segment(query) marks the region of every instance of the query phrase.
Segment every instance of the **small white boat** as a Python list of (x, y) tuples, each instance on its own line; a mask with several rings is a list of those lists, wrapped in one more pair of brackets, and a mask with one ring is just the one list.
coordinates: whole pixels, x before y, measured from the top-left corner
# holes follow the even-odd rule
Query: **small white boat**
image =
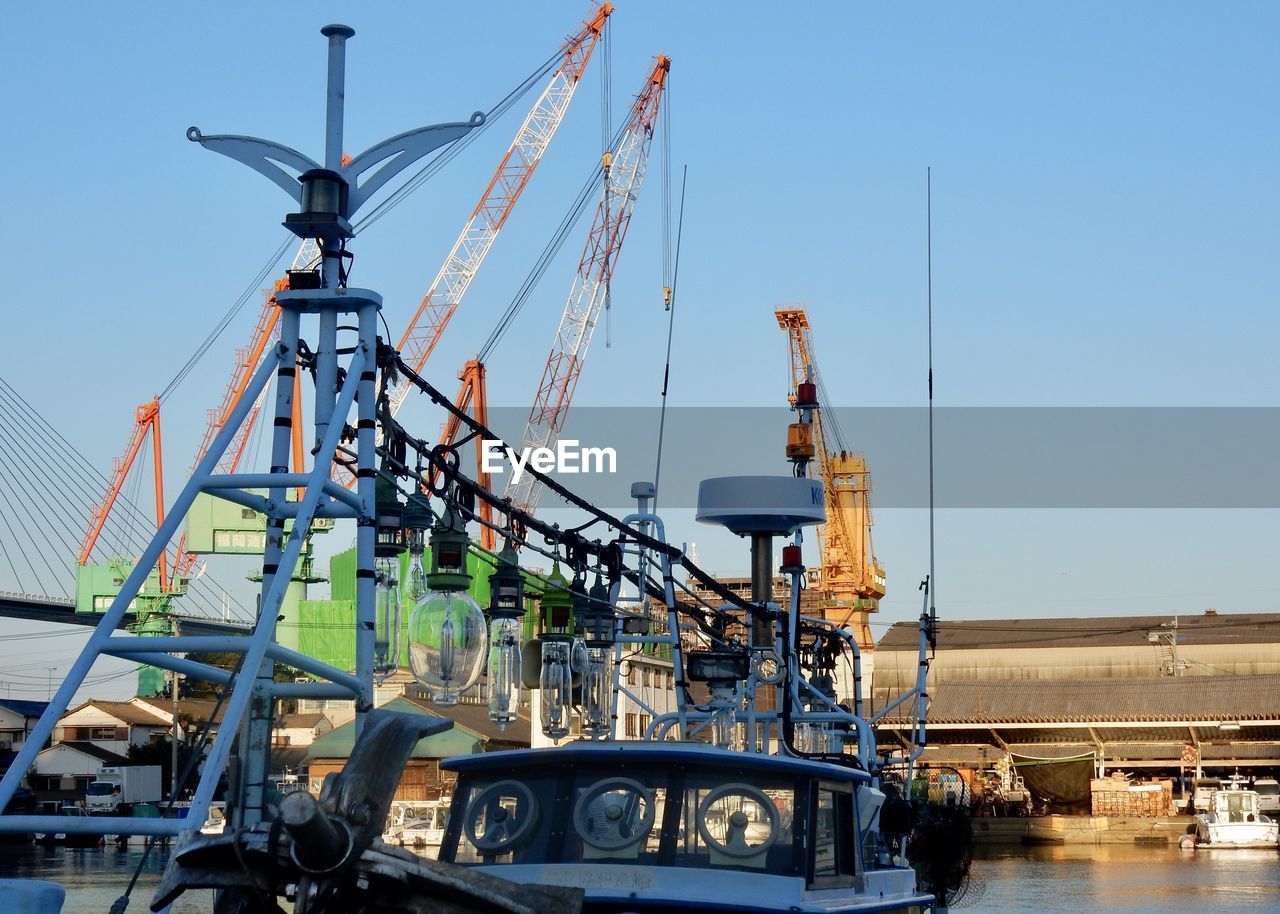
[(386, 829), (383, 835), (383, 841), (388, 844), (424, 849), (431, 852), (438, 851), (447, 826), (451, 797), (445, 796), (436, 800), (420, 801), (394, 801), (388, 816)]
[(1260, 811), (1258, 792), (1243, 788), (1231, 786), (1214, 792), (1210, 809), (1206, 812), (1196, 815), (1195, 847), (1236, 848), (1276, 847), (1280, 842), (1280, 824)]

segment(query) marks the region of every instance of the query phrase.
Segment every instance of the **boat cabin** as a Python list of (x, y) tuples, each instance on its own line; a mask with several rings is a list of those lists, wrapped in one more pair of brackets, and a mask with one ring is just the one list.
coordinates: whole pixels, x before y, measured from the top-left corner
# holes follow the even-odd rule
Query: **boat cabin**
[(1259, 796), (1255, 791), (1242, 789), (1222, 789), (1213, 794), (1212, 801), (1212, 810), (1210, 821), (1217, 823), (1250, 823), (1262, 821), (1261, 813), (1258, 803)]
[(585, 744), (555, 749), (473, 755), (443, 764), (459, 773), (453, 804), (439, 859), (460, 864), (486, 865), (604, 864), (755, 873), (802, 878), (809, 889), (852, 887), (863, 866), (861, 840), (884, 798), (864, 772), (827, 763), (726, 751), (699, 744), (627, 742)]

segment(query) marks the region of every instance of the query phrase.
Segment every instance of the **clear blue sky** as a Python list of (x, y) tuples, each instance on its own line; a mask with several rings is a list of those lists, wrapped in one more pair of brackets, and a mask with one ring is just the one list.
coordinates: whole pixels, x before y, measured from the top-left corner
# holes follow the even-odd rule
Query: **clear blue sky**
[[(777, 404), (785, 391), (785, 345), (771, 315), (779, 302), (805, 302), (818, 328), (826, 383), (838, 405), (917, 405), (924, 400), (924, 172), (933, 165), (938, 403), (945, 405), (1277, 405), (1275, 265), (1280, 237), (1278, 6), (1267, 3), (880, 4), (619, 2), (612, 26), (614, 113), (638, 87), (654, 53), (671, 55), (672, 161), (690, 168), (671, 401), (676, 405)], [(266, 136), (319, 155), (323, 106), (324, 22), (349, 22), (348, 144), (352, 153), (400, 130), (489, 108), (551, 53), (588, 7), (574, 2), (467, 4), (254, 3), (13, 6), (5, 12), (9, 38), (0, 63), (6, 161), (6, 359), (3, 375), (105, 470), (127, 436), (133, 408), (163, 387), (280, 241), (288, 200), (259, 177), (184, 140), (185, 128)], [(1275, 511), (946, 511), (939, 519), (940, 606), (952, 617), (1275, 609), (1277, 592), (1271, 573), (1280, 528)], [(431, 365), (443, 387), (488, 333), (600, 151), (600, 59)], [(424, 292), (518, 122), (510, 114), (436, 179), (358, 240), (354, 282), (381, 290), (397, 331)], [(660, 168), (657, 148), (615, 284), (611, 350), (598, 335), (576, 400), (585, 405), (654, 405), (666, 328), (661, 303)], [(582, 225), (489, 365), (493, 403), (528, 404), (581, 246)], [(219, 400), (234, 349), (249, 339), (255, 300), (165, 406), (170, 487), (180, 484), (208, 408)], [(876, 548), (892, 582), (882, 621), (908, 617), (926, 560), (922, 511), (879, 511)], [(680, 515), (673, 536), (697, 541), (706, 565), (726, 573), (746, 568), (744, 551)], [(44, 651), (51, 640), (0, 644), (0, 657)], [(0, 632), (33, 630), (29, 623), (0, 623)]]

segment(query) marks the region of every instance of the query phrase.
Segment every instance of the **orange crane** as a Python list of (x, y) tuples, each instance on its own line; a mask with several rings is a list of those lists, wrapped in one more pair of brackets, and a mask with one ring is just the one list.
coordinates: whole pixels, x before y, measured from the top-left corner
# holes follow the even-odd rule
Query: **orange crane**
[[(80, 566), (87, 565), (110, 512), (137, 457), (149, 435), (153, 453), (153, 467), (156, 523), (157, 529), (163, 524), (165, 514), (163, 484), (163, 462), (159, 396), (136, 407), (135, 423), (123, 455), (114, 459), (113, 470), (104, 499), (94, 505), (77, 559)], [(170, 592), (167, 555), (162, 552), (157, 563), (161, 592)], [(175, 577), (181, 579), (182, 575), (175, 571)]]
[[(631, 106), (627, 127), (615, 150), (604, 156), (604, 190), (563, 312), (520, 444), (521, 451), (548, 446), (563, 427), (599, 315), (608, 297), (609, 285), (646, 172), (649, 152), (670, 65), (669, 57), (658, 55), (641, 91)], [(519, 483), (509, 482), (505, 494), (515, 506), (534, 512), (542, 488), (531, 474), (525, 474)]]
[[(564, 43), (562, 62), (527, 116), (436, 279), (404, 333), (399, 346), (416, 370), (421, 370), (559, 126), (613, 7), (608, 2), (600, 4), (579, 30)], [(237, 351), (235, 367), (219, 408), (209, 410), (205, 431), (192, 465), (198, 464), (242, 397), (254, 371), (277, 332), (279, 313), (273, 294), (289, 287), (288, 274), (275, 282), (274, 293), (267, 293), (249, 345)], [(217, 473), (233, 473), (242, 458), (261, 405), (255, 404), (217, 465)], [(123, 470), (109, 486), (100, 517), (95, 513), (82, 555), (91, 551), (132, 461), (131, 449)], [(304, 456), (299, 415), (301, 373), (295, 373), (293, 444), (295, 468), (300, 471)], [(198, 558), (187, 551), (185, 530), (178, 540), (173, 562), (175, 579), (187, 577)], [(473, 397), (475, 381), (483, 385), (483, 366), (477, 371), (464, 369), (459, 401), (483, 403), (483, 392)], [(301, 245), (289, 272), (310, 270), (320, 255), (314, 239)], [(388, 390), (393, 411), (399, 408), (408, 392), (408, 384), (401, 383)], [(336, 463), (334, 476), (350, 487), (355, 476)], [(489, 505), (484, 504), (481, 514), (488, 520)], [(492, 545), (492, 531), (488, 532), (487, 545)], [(158, 403), (155, 429), (158, 437)], [(143, 435), (138, 425), (134, 437)]]
[(779, 308), (775, 313), (779, 325), (789, 336), (791, 392), (787, 400), (809, 420), (792, 424), (788, 439), (787, 455), (802, 471), (812, 459), (825, 488), (827, 522), (818, 528), (820, 557), (819, 606), (825, 619), (841, 626), (851, 626), (862, 650), (874, 650), (874, 640), (869, 629), (868, 614), (879, 610), (879, 601), (885, 594), (885, 572), (873, 553), (872, 539), (871, 478), (864, 455), (848, 451), (833, 413), (825, 419), (816, 395), (821, 388), (808, 316), (803, 308)]

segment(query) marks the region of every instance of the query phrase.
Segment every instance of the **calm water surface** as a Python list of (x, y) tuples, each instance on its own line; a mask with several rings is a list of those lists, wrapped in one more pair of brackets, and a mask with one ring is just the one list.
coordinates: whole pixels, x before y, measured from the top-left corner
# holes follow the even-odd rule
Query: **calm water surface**
[(1137, 914), (1216, 914), (1220, 912), (1280, 912), (1280, 854), (1270, 850), (1181, 851), (1175, 847), (1138, 847), (1122, 845), (1068, 845), (1051, 847), (980, 847), (973, 871), (974, 891), (954, 909), (981, 914), (1000, 912), (1133, 912)]
[[(953, 910), (983, 914), (999, 912), (1044, 912), (1050, 914), (1117, 911), (1138, 914), (1216, 914), (1220, 912), (1280, 912), (1280, 854), (1270, 851), (1183, 852), (1176, 849), (1104, 846), (980, 848), (974, 871), (975, 891)], [(0, 846), (0, 876), (26, 876), (60, 882), (68, 891), (64, 914), (103, 914), (123, 891), (141, 857), (141, 850), (93, 850)], [(131, 913), (145, 911), (167, 857), (159, 851), (150, 857), (128, 907)], [(177, 914), (211, 911), (210, 894), (203, 892), (190, 894), (172, 909)]]

